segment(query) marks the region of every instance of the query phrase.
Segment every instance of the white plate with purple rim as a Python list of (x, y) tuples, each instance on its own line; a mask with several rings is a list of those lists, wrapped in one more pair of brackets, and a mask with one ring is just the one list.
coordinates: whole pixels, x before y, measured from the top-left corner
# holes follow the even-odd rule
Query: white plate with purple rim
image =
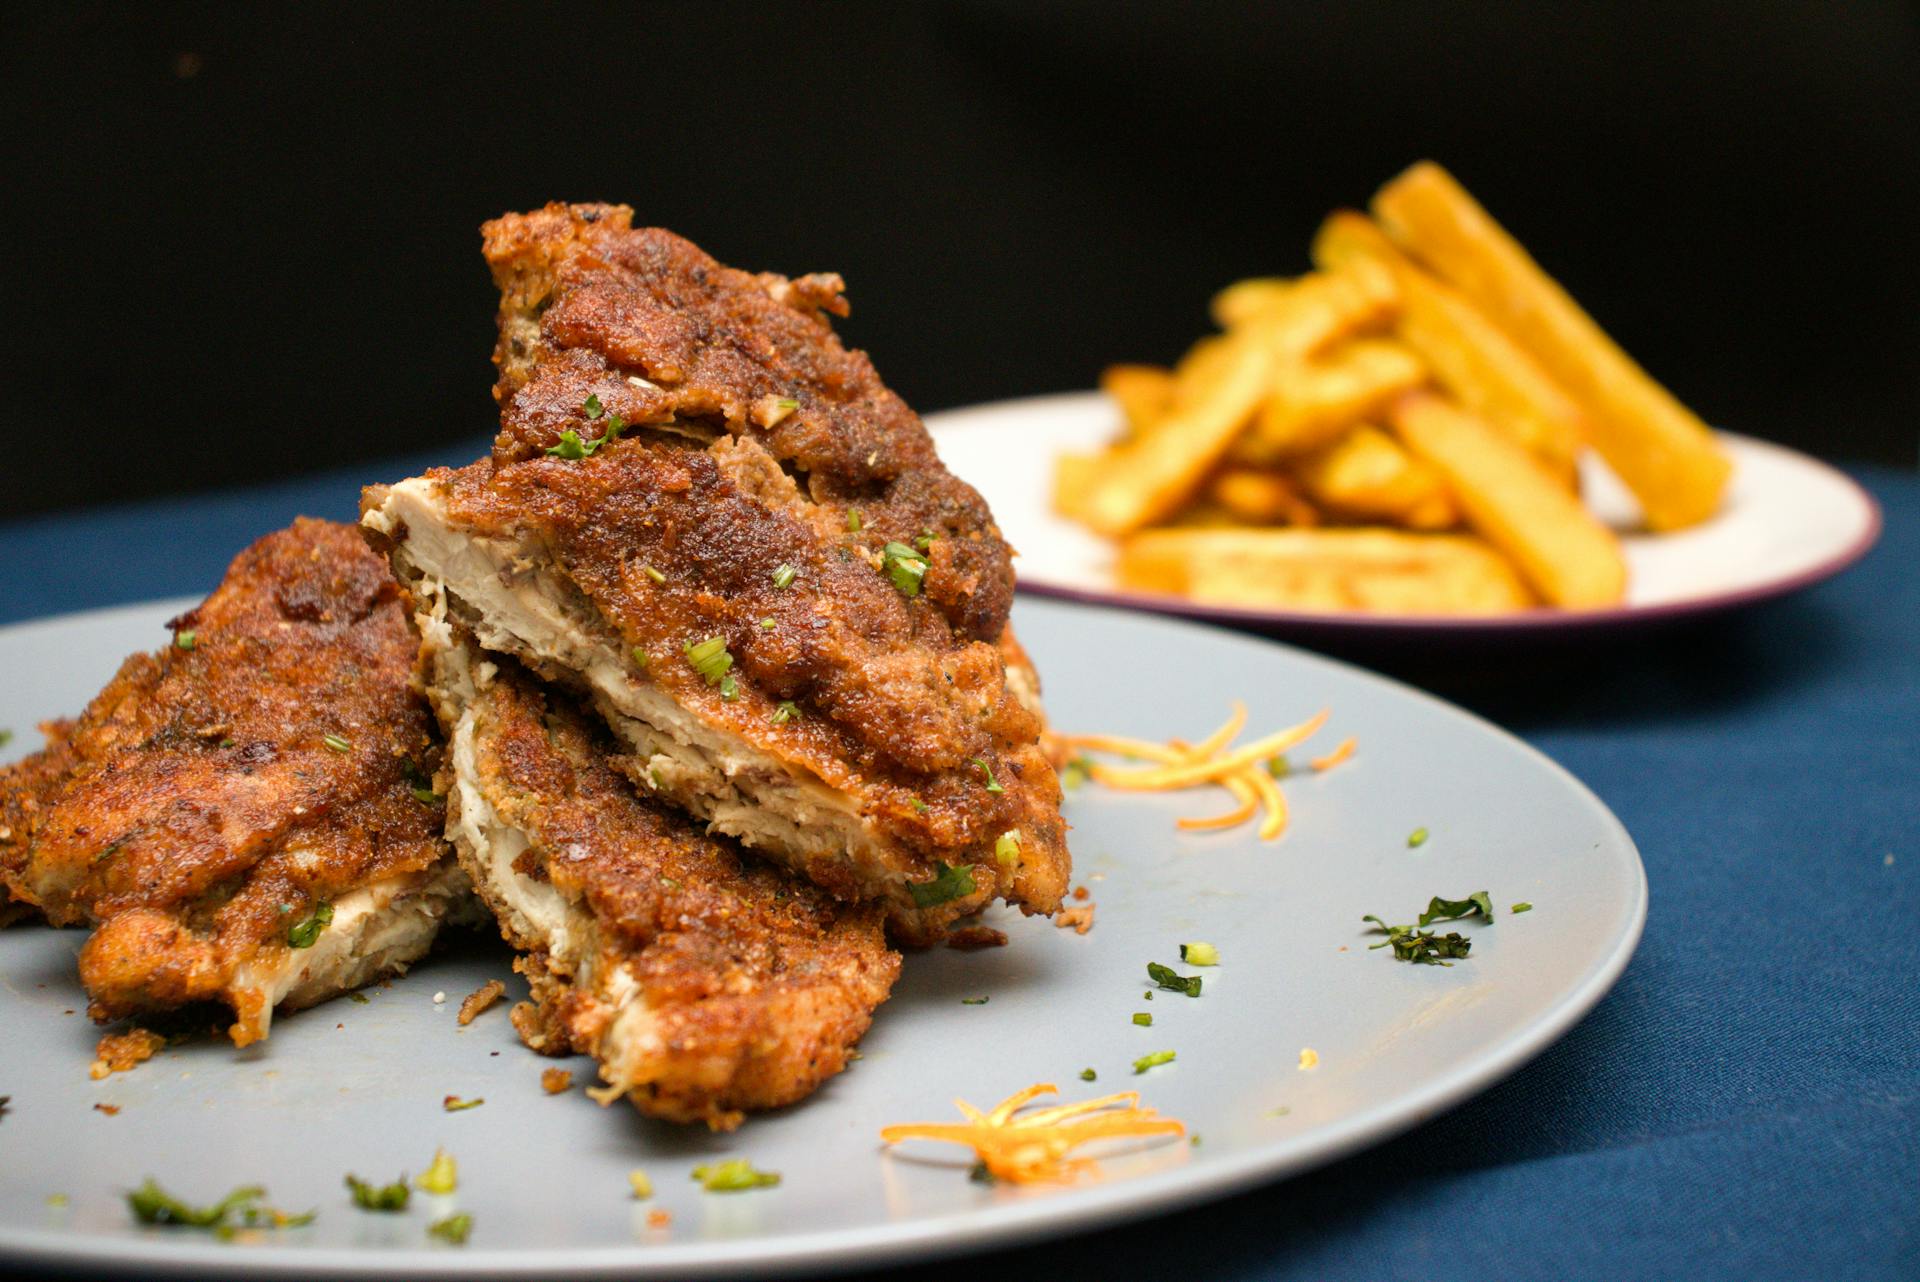
[(1539, 608), (1494, 616), (1410, 616), (1318, 612), (1206, 604), (1123, 587), (1114, 578), (1114, 545), (1053, 511), (1050, 499), (1054, 459), (1061, 453), (1094, 451), (1114, 437), (1121, 422), (1116, 407), (1098, 391), (1009, 400), (948, 411), (927, 418), (945, 463), (984, 494), (1003, 532), (1020, 554), (1016, 564), (1022, 592), (1074, 601), (1142, 609), (1246, 627), (1312, 642), (1408, 640), (1513, 640), (1565, 638), (1699, 618), (1795, 593), (1838, 574), (1866, 554), (1878, 537), (1882, 518), (1873, 497), (1837, 469), (1796, 451), (1734, 433), (1718, 434), (1735, 467), (1722, 512), (1696, 528), (1655, 536), (1638, 528), (1638, 505), (1589, 450), (1582, 464), (1583, 494), (1592, 510), (1621, 534), (1630, 577), (1623, 606), (1589, 610)]

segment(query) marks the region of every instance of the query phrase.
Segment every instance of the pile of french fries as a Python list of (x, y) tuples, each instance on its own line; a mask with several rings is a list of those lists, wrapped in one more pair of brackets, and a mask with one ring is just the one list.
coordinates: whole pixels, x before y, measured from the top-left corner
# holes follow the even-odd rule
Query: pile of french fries
[(1200, 339), (1172, 369), (1121, 364), (1104, 371), (1102, 386), (1121, 408), (1127, 432), (1101, 454), (1062, 456), (1054, 480), (1054, 504), (1064, 514), (1119, 542), (1118, 575), (1123, 585), (1217, 604), (1416, 615), (1491, 614), (1533, 607), (1602, 608), (1622, 601), (1628, 576), (1617, 537), (1582, 505), (1575, 463), (1589, 445), (1639, 500), (1649, 530), (1672, 531), (1703, 521), (1718, 509), (1732, 467), (1705, 425), (1626, 355), (1443, 168), (1423, 161), (1379, 190), (1368, 214), (1340, 210), (1325, 220), (1311, 247), (1315, 270), (1298, 279), (1248, 279), (1224, 289), (1211, 306), (1222, 332)]

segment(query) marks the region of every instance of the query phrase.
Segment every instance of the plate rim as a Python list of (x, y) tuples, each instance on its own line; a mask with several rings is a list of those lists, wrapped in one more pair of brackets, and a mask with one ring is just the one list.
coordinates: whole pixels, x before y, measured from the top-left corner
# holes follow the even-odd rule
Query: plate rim
[[(1510, 746), (1540, 766), (1597, 816), (1631, 867), (1625, 924), (1593, 968), (1564, 1000), (1506, 1038), (1492, 1056), (1460, 1065), (1410, 1092), (1331, 1124), (1305, 1142), (1279, 1140), (1200, 1168), (1183, 1168), (1078, 1189), (1070, 1201), (1048, 1198), (911, 1220), (761, 1239), (609, 1245), (557, 1249), (408, 1247), (394, 1250), (332, 1247), (239, 1248), (207, 1242), (92, 1236), (54, 1229), (0, 1227), (0, 1259), (18, 1265), (174, 1277), (371, 1277), (474, 1278), (711, 1276), (749, 1271), (756, 1276), (862, 1269), (975, 1255), (1089, 1232), (1124, 1219), (1148, 1219), (1297, 1176), (1406, 1132), (1505, 1080), (1564, 1036), (1612, 990), (1634, 955), (1644, 933), (1650, 893), (1640, 848), (1617, 815), (1586, 783), (1537, 747), (1471, 710), (1372, 669), (1269, 638), (1103, 604), (1043, 602), (1042, 607), (1108, 614), (1115, 624), (1177, 629), (1200, 626), (1219, 643), (1251, 652), (1276, 650), (1311, 669), (1335, 670), (1390, 695), (1426, 705)], [(0, 627), (0, 636), (118, 615), (173, 609), (196, 598), (171, 597), (36, 618)]]
[[(1714, 429), (1715, 435), (1788, 458), (1822, 472), (1848, 489), (1867, 519), (1861, 533), (1844, 548), (1812, 566), (1779, 579), (1695, 597), (1649, 605), (1625, 605), (1590, 609), (1537, 609), (1493, 615), (1431, 615), (1289, 610), (1195, 602), (1175, 595), (1128, 589), (1081, 588), (1055, 582), (1018, 582), (1016, 591), (1030, 596), (1256, 628), (1284, 627), (1299, 635), (1364, 633), (1383, 637), (1403, 633), (1443, 633), (1453, 636), (1515, 637), (1599, 632), (1706, 617), (1792, 595), (1839, 575), (1862, 559), (1879, 542), (1885, 521), (1880, 503), (1863, 485), (1833, 464), (1793, 448), (1743, 433)], [(1001, 411), (1087, 405), (1106, 396), (1097, 390), (1080, 390), (988, 401), (928, 414), (928, 426), (935, 434), (966, 429), (969, 419)]]

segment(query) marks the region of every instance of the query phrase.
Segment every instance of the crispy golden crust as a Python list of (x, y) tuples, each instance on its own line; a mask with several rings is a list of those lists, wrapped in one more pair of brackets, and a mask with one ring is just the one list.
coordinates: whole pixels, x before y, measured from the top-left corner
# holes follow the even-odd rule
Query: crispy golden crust
[(81, 954), (81, 972), (99, 1019), (206, 999), (226, 1000), (251, 1017), (228, 986), (241, 965), (287, 946), (287, 930), (321, 903), (384, 879), (428, 874), (445, 856), (439, 808), (416, 799), (409, 780), (438, 766), (430, 714), (410, 683), (418, 646), (402, 591), (352, 526), (304, 520), (247, 548), (204, 604), (173, 622), (175, 641), (157, 654), (132, 656), (58, 745), (67, 777), (55, 796), (41, 799), (14, 887), (58, 923), (101, 922)]
[(631, 424), (694, 423), (753, 442), (800, 483), (813, 523), (823, 531), (845, 530), (849, 508), (858, 508), (867, 535), (847, 542), (877, 551), (888, 539), (909, 543), (931, 530), (944, 546), (924, 584), (922, 604), (936, 608), (960, 637), (991, 642), (1003, 629), (1014, 589), (1010, 553), (978, 492), (945, 470), (919, 417), (881, 382), (865, 354), (842, 347), (823, 313), (845, 313), (838, 276), (756, 276), (723, 266), (689, 242), (660, 228), (634, 229), (627, 206), (553, 204), (531, 215), (509, 215), (485, 225), (485, 252), (502, 292), (496, 397), (502, 402), (502, 425), (494, 455), (503, 464), (541, 456), (569, 428), (586, 440), (602, 435), (606, 422), (587, 417), (588, 396)]
[[(901, 959), (884, 945), (880, 908), (842, 904), (784, 872), (749, 860), (731, 843), (699, 833), (688, 820), (636, 792), (606, 761), (613, 748), (604, 730), (562, 697), (551, 696), (511, 663), (504, 663), (472, 707), (478, 787), (499, 820), (524, 834), (530, 844), (515, 862), (515, 873), (549, 885), (592, 920), (592, 964), (548, 951), (552, 940), (516, 931), (511, 910), (500, 913), (508, 941), (533, 953), (520, 968), (531, 978), (535, 1008), (517, 1011), (514, 1022), (535, 1049), (581, 1051), (599, 1057), (607, 1080), (647, 1115), (730, 1128), (748, 1111), (799, 1101), (841, 1070), (897, 975)], [(484, 896), (502, 900), (498, 875), (463, 844), (461, 854)]]
[(0, 769), (0, 926), (38, 914), (30, 902), (14, 896), (32, 838), (48, 806), (69, 781), (79, 758), (70, 740), (76, 721), (63, 719), (40, 724), (45, 743), (39, 751)]

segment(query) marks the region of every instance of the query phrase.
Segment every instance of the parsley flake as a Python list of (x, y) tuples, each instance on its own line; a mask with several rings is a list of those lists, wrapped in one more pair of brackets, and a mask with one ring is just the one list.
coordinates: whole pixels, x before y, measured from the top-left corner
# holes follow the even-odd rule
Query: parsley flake
[(930, 881), (922, 883), (908, 883), (907, 888), (917, 907), (926, 908), (971, 894), (976, 890), (971, 868), (967, 866), (950, 866), (938, 863), (939, 874)]

